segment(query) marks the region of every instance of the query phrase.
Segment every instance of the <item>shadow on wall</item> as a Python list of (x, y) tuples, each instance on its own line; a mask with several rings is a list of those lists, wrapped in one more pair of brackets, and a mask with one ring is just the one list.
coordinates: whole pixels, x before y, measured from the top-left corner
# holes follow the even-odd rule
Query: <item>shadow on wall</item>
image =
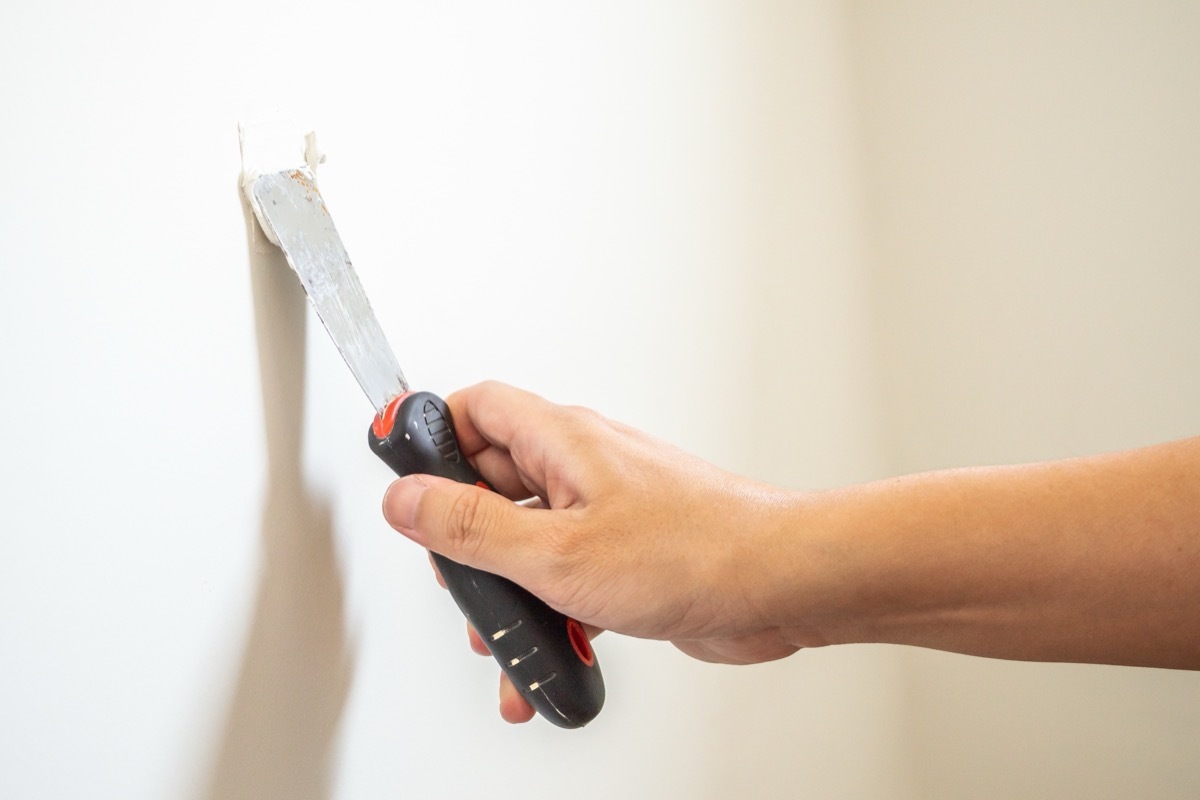
[(240, 672), (225, 722), (206, 796), (213, 799), (284, 797), (299, 800), (329, 797), (333, 744), (352, 679), (354, 657), (346, 635), (342, 578), (333, 545), (333, 534), (329, 506), (305, 486), (301, 468), (304, 405), (306, 301), (301, 286), (279, 250), (266, 242), (243, 198), (259, 353), (269, 469), (262, 523), (262, 565), (254, 616), (245, 645)]

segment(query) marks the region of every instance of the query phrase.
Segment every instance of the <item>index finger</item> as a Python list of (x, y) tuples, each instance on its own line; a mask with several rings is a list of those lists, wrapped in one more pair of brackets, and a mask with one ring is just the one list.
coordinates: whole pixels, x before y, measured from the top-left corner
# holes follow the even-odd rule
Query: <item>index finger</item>
[(541, 470), (530, 471), (528, 454), (523, 458), (514, 455), (511, 449), (521, 430), (544, 430), (546, 420), (558, 406), (534, 394), (493, 381), (480, 384), (452, 393), (446, 398), (454, 423), (460, 449), (498, 492), (511, 499), (520, 500), (544, 493), (544, 482), (540, 477)]
[(552, 418), (556, 405), (536, 394), (496, 381), (486, 381), (447, 395), (446, 401), (454, 418), (460, 445), (465, 455), (472, 456), (491, 446), (497, 446), (510, 451), (521, 430), (537, 426)]

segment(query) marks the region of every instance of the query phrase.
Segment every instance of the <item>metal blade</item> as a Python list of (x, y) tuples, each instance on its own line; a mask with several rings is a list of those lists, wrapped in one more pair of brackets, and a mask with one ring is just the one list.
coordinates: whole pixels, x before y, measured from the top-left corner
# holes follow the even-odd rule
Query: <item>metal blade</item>
[(267, 235), (281, 247), (289, 264), (298, 275), (311, 303), (349, 368), (377, 411), (382, 411), (390, 400), (408, 390), (408, 384), (374, 314), (317, 186), (312, 171), (302, 167), (281, 172), (260, 175), (253, 180), (250, 198), (256, 214)]

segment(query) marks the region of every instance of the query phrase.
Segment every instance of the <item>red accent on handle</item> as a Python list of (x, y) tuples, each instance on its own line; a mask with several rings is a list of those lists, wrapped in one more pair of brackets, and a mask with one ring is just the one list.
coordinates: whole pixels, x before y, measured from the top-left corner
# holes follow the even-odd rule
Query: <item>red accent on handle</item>
[(384, 440), (392, 433), (400, 403), (412, 392), (406, 392), (391, 400), (385, 408), (377, 414), (372, 424), (372, 430), (377, 439)]
[(587, 635), (581, 624), (573, 618), (567, 618), (567, 630), (569, 639), (576, 654), (585, 665), (590, 667), (594, 664), (595, 658)]

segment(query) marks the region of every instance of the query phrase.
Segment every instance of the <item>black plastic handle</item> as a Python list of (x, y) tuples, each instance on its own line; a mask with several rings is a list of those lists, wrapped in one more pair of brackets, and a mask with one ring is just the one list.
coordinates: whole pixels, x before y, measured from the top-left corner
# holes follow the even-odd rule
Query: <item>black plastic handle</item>
[[(505, 578), (461, 564), (435, 553), (434, 559), (455, 602), (489, 648), (507, 676), (538, 713), (559, 727), (578, 728), (592, 720), (603, 707), (605, 692), (601, 671), (582, 625), (550, 607), (534, 595)], [(371, 450), (399, 475), (432, 474), (491, 489), (460, 452), (449, 410), (442, 399), (428, 392), (415, 392), (396, 398), (375, 420), (367, 436)]]

